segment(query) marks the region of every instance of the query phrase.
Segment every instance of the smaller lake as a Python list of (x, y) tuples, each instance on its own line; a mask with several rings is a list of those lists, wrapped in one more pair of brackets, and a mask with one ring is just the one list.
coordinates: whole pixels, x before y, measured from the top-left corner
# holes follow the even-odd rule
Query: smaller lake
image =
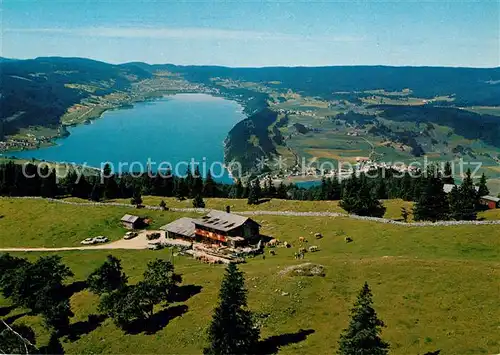
[(12, 154), (19, 158), (83, 164), (100, 168), (105, 162), (110, 162), (115, 172), (141, 171), (140, 167), (146, 172), (148, 159), (151, 161), (151, 171), (167, 168), (166, 161), (172, 165), (174, 173), (180, 175), (185, 173), (188, 164), (192, 159), (199, 163), (202, 174), (212, 167), (214, 175), (220, 175), (217, 180), (223, 182), (232, 182), (226, 171), (221, 168), (224, 160), (223, 142), (231, 128), (245, 117), (242, 106), (234, 101), (203, 94), (179, 94), (154, 101), (138, 103), (132, 108), (107, 111), (98, 119), (89, 124), (69, 128), (70, 137), (55, 140), (56, 145), (35, 150), (16, 152)]

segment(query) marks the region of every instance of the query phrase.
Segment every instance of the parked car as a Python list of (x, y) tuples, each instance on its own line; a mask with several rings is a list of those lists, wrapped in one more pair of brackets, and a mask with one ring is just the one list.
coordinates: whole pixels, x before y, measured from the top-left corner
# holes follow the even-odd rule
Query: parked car
[(95, 238), (87, 238), (82, 241), (81, 242), (82, 245), (91, 245), (96, 243), (95, 240)]
[(148, 240), (155, 240), (160, 238), (161, 236), (162, 235), (158, 232), (154, 232), (147, 235), (147, 237)]
[(109, 241), (109, 239), (107, 237), (103, 236), (99, 236), (94, 238), (95, 243), (105, 243)]
[(163, 245), (158, 241), (154, 241), (152, 242), (148, 242), (148, 249), (153, 250), (158, 250), (163, 248)]
[(139, 234), (136, 232), (134, 232), (130, 231), (125, 234), (124, 239), (128, 240), (134, 238)]

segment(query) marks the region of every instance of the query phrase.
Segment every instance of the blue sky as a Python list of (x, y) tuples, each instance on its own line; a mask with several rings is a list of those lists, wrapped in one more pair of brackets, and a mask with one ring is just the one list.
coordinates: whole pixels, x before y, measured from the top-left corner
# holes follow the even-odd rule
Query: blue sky
[(492, 67), (500, 66), (500, 0), (466, 1), (361, 1), (357, 2), (321, 1), (300, 2), (244, 1), (235, 2), (126, 0), (4, 0), (1, 4), (2, 25), (1, 56), (17, 58), (31, 58), (39, 56), (70, 56), (87, 57), (114, 63), (141, 61), (150, 63), (211, 64), (234, 66), (359, 65), (363, 64)]

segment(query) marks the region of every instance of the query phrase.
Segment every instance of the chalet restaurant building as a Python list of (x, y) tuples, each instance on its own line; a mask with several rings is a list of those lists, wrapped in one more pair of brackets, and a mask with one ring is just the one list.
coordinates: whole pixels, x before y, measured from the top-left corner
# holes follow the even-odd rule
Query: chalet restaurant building
[(260, 225), (250, 218), (220, 211), (212, 210), (206, 215), (198, 219), (184, 217), (160, 228), (166, 231), (167, 238), (186, 240), (192, 242), (197, 242), (211, 244), (219, 244), (234, 247), (245, 246), (257, 242), (260, 236)]

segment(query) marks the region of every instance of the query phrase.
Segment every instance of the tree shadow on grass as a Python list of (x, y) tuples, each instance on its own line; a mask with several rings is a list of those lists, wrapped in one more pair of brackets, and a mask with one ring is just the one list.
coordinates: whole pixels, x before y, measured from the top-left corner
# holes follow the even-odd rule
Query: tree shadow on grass
[(173, 297), (171, 301), (174, 302), (184, 302), (195, 295), (200, 293), (203, 287), (198, 285), (182, 285), (184, 286), (179, 286), (176, 293)]
[(188, 311), (188, 307), (185, 305), (179, 305), (167, 308), (166, 308), (154, 314), (150, 318), (146, 320), (136, 321), (130, 324), (126, 329), (126, 333), (129, 334), (135, 335), (140, 333), (144, 333), (149, 335), (154, 334), (162, 329), (173, 319), (181, 316)]
[(14, 306), (12, 305), (10, 306), (0, 307), (0, 317), (2, 317), (6, 316), (17, 307)]
[(277, 353), (282, 346), (298, 343), (305, 340), (309, 335), (316, 331), (312, 329), (305, 330), (301, 329), (295, 333), (289, 333), (273, 336), (270, 337), (259, 342), (259, 354), (273, 354)]
[(64, 287), (64, 289), (65, 295), (69, 298), (76, 293), (80, 292), (87, 288), (88, 286), (87, 282), (85, 281), (76, 281)]
[(17, 320), (25, 316), (34, 315), (33, 313), (29, 312), (21, 312), (23, 313), (16, 314), (9, 317), (7, 317), (2, 319), (5, 323), (10, 324), (14, 323)]
[(87, 321), (81, 321), (71, 324), (70, 325), (67, 331), (67, 336), (70, 341), (75, 341), (79, 339), (83, 335), (88, 334), (98, 328), (101, 324), (107, 317), (104, 315), (89, 314)]
[(269, 198), (262, 198), (258, 200), (255, 204), (256, 205), (258, 205), (269, 202), (272, 200)]

